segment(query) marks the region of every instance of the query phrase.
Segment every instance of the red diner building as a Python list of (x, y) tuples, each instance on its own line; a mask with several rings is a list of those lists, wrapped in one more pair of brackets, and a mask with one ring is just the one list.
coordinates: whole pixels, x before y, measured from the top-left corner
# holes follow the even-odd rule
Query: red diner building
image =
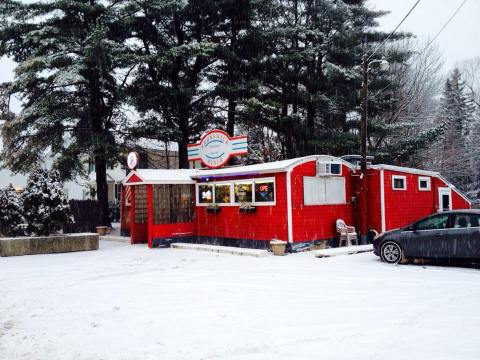
[(261, 164), (207, 169), (169, 170), (137, 169), (130, 172), (125, 179), (122, 196), (122, 232), (130, 234), (132, 243), (147, 243), (151, 247), (167, 245), (172, 242), (188, 242), (259, 248), (267, 248), (272, 239), (285, 240), (291, 244), (302, 243), (314, 243), (337, 240), (335, 224), (337, 219), (343, 219), (347, 224), (357, 226), (361, 211), (367, 211), (367, 228), (380, 233), (406, 225), (420, 218), (440, 211), (470, 208), (469, 200), (437, 172), (387, 165), (369, 165), (367, 169), (367, 206), (359, 206), (359, 196), (360, 168), (344, 159), (323, 155), (313, 155), (304, 157)]

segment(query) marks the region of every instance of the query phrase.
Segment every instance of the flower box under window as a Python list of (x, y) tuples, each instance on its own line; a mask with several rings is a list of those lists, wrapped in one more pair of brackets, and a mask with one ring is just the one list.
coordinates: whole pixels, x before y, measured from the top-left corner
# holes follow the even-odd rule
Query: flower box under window
[(250, 203), (244, 203), (240, 205), (239, 210), (240, 213), (252, 213), (256, 212), (256, 207)]

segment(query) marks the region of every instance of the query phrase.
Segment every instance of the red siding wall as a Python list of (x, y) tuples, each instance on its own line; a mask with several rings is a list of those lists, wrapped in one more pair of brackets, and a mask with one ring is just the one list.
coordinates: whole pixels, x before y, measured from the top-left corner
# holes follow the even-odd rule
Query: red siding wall
[(161, 224), (152, 224), (151, 236), (149, 239), (149, 245), (153, 239), (160, 238), (166, 238), (180, 236), (192, 236), (196, 235), (195, 224), (191, 222), (186, 223)]
[(304, 205), (303, 190), (303, 176), (316, 176), (316, 161), (310, 161), (294, 168), (291, 175), (292, 197), (292, 214), (293, 236), (293, 242), (309, 241), (333, 238), (337, 236), (335, 225), (338, 218), (342, 219), (350, 226), (353, 222), (353, 206), (349, 203), (352, 196), (352, 178), (347, 167), (342, 164), (342, 175), (345, 179), (346, 193), (347, 204), (337, 205)]
[[(217, 213), (208, 213), (205, 206), (196, 206), (197, 222), (197, 232), (198, 236), (227, 238), (257, 240), (268, 240), (275, 239), (288, 240), (286, 213), (287, 215), (286, 194), (286, 177), (285, 173), (278, 173), (276, 174), (265, 174), (261, 176), (248, 177), (248, 179), (266, 177), (275, 177), (276, 195), (276, 205), (272, 206), (256, 206), (256, 213), (239, 213), (239, 206), (221, 206), (221, 210)], [(224, 178), (221, 181), (230, 179)]]
[(369, 169), (367, 172), (367, 178), (368, 200), (368, 230), (374, 229), (380, 233), (382, 228), (381, 217), (381, 211), (380, 172), (379, 170), (375, 170)]
[[(431, 191), (419, 191), (418, 186), (418, 177), (422, 175), (386, 170), (384, 170), (385, 192), (385, 209), (386, 231), (404, 226), (421, 218), (429, 215), (437, 211), (435, 205), (435, 200), (438, 195), (434, 185), (433, 179), (431, 178)], [(407, 190), (392, 190), (392, 176), (397, 175), (406, 176)]]
[[(398, 228), (409, 224), (421, 218), (432, 214), (438, 211), (438, 187), (446, 187), (447, 185), (440, 179), (436, 177), (431, 177), (431, 191), (420, 191), (418, 188), (418, 178), (426, 175), (420, 175), (395, 171), (385, 170), (385, 206), (386, 230)], [(407, 190), (392, 190), (392, 175), (399, 175), (406, 176), (407, 184)], [(452, 188), (452, 203), (453, 209), (459, 209), (468, 208), (471, 206)]]

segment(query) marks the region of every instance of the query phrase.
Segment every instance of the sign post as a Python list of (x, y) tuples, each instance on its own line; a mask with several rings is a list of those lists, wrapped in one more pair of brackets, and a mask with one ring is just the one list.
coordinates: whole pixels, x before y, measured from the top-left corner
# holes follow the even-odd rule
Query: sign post
[(198, 143), (188, 145), (188, 160), (192, 162), (199, 160), (205, 166), (209, 168), (217, 168), (221, 167), (227, 163), (232, 156), (244, 155), (248, 153), (248, 140), (247, 136), (239, 136), (231, 137), (225, 132), (221, 130), (212, 130), (203, 134), (203, 135)]

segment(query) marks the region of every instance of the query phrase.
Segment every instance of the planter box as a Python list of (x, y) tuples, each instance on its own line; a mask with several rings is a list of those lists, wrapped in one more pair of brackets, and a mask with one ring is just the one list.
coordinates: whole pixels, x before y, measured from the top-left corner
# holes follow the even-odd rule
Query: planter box
[(108, 227), (106, 226), (97, 226), (96, 228), (96, 232), (101, 236), (103, 236), (107, 234), (108, 232)]
[(278, 240), (271, 240), (270, 243), (272, 250), (273, 254), (276, 256), (284, 256), (285, 254), (286, 247), (287, 243), (286, 241)]
[(206, 210), (209, 213), (219, 213), (221, 209), (220, 207), (210, 207), (212, 208), (207, 207)]
[(256, 211), (256, 207), (246, 207), (244, 208), (240, 207), (239, 210), (240, 213), (255, 213)]
[(77, 234), (56, 235), (45, 237), (26, 237), (4, 238), (0, 238), (0, 256), (4, 257), (11, 256), (15, 256), (39, 254), (61, 253), (78, 251), (97, 250), (99, 245), (99, 235), (94, 233), (81, 233)]

